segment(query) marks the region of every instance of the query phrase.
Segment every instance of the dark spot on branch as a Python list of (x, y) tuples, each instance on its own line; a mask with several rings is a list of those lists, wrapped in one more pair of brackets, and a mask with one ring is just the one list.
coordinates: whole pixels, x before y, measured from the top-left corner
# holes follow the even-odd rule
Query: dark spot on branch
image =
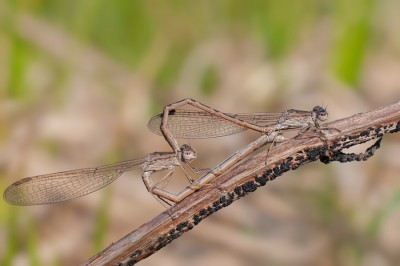
[(257, 175), (255, 179), (256, 182), (259, 183), (260, 187), (261, 186), (267, 185), (266, 184), (268, 181), (268, 179), (263, 176), (265, 175)]
[(242, 188), (240, 187), (235, 187), (234, 192), (238, 197), (242, 197), (243, 195)]
[(208, 212), (204, 209), (202, 209), (199, 211), (199, 215), (202, 216), (206, 215), (207, 213)]
[(193, 216), (194, 222), (193, 221), (194, 225), (196, 225), (201, 222), (202, 218), (202, 217), (196, 214), (196, 215)]
[(179, 224), (178, 225), (176, 229), (179, 231), (184, 231), (184, 230), (187, 226), (188, 225), (188, 221), (185, 221)]
[(360, 136), (363, 137), (368, 137), (369, 135), (369, 131), (364, 131), (360, 133)]
[(255, 191), (257, 188), (257, 187), (254, 182), (255, 181), (250, 181), (246, 182), (246, 183), (242, 185), (242, 189), (247, 193)]

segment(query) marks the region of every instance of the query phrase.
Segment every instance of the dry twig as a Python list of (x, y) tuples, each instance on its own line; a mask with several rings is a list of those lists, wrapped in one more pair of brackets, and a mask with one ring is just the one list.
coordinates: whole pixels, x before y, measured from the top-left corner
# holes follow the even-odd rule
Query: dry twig
[[(372, 156), (379, 147), (383, 135), (400, 131), (400, 102), (398, 102), (369, 112), (357, 114), (350, 117), (334, 121), (323, 125), (324, 138), (317, 132), (309, 132), (271, 148), (266, 161), (267, 150), (239, 164), (223, 175), (211, 182), (212, 185), (199, 190), (145, 224), (83, 263), (82, 265), (132, 265), (156, 252), (187, 231), (191, 229), (208, 216), (253, 191), (286, 172), (295, 169), (304, 164), (318, 160), (327, 163), (334, 161), (345, 162), (365, 160)], [(342, 150), (368, 141), (374, 139), (379, 139), (362, 154), (345, 154)]]

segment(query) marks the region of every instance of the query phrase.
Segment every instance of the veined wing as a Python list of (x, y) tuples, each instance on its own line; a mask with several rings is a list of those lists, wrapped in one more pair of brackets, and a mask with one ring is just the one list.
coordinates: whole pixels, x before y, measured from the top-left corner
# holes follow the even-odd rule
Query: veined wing
[[(187, 138), (191, 139), (202, 138), (212, 138), (230, 135), (245, 131), (247, 128), (224, 119), (204, 111), (184, 110), (176, 110), (168, 115), (168, 126), (175, 138)], [(227, 115), (258, 126), (266, 126), (277, 123), (277, 120), (283, 113), (257, 113), (237, 114), (225, 113)], [(148, 123), (149, 130), (158, 135), (162, 135), (160, 128), (162, 117), (162, 113), (159, 113), (151, 118)]]
[(61, 172), (35, 176), (25, 178), (15, 182), (6, 189), (3, 196), (5, 200), (11, 204), (24, 206), (29, 205), (37, 205), (60, 202), (80, 197), (93, 192), (104, 187), (112, 182), (124, 173), (143, 163), (144, 159), (136, 159), (93, 168), (87, 168)]

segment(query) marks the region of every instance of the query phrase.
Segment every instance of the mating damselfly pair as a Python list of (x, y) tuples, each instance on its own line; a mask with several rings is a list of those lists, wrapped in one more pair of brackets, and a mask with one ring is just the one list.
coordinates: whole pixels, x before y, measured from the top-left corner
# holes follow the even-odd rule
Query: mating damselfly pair
[[(176, 203), (193, 193), (258, 149), (268, 143), (277, 142), (282, 142), (286, 140), (282, 133), (288, 130), (298, 130), (300, 134), (312, 127), (319, 128), (318, 121), (326, 121), (328, 117), (326, 109), (317, 105), (310, 111), (305, 111), (292, 109), (279, 113), (246, 113), (242, 114), (226, 113), (214, 109), (192, 99), (185, 99), (166, 106), (162, 113), (158, 114), (151, 118), (147, 127), (155, 134), (162, 135), (172, 148), (172, 152), (157, 152), (151, 153), (144, 158), (125, 161), (99, 167), (79, 169), (24, 178), (10, 185), (4, 192), (4, 199), (11, 204), (20, 205), (36, 205), (60, 202), (72, 199), (86, 195), (104, 187), (112, 182), (124, 173), (138, 167), (143, 169), (142, 179), (148, 191), (158, 198), (167, 203), (171, 202)], [(179, 146), (176, 138), (190, 139), (197, 138), (211, 138), (225, 136), (242, 132), (249, 129), (260, 132), (261, 136), (251, 143), (240, 149), (210, 170), (196, 170), (189, 163), (197, 158), (197, 153), (190, 145), (186, 144)], [(151, 176), (154, 172), (167, 171), (162, 180), (168, 179), (173, 174), (176, 167), (180, 168), (190, 183), (187, 187), (177, 194), (172, 193), (160, 187), (152, 181)], [(192, 178), (192, 173), (197, 173), (203, 171), (203, 175), (196, 180)], [(195, 110), (181, 109), (186, 105), (192, 106)]]

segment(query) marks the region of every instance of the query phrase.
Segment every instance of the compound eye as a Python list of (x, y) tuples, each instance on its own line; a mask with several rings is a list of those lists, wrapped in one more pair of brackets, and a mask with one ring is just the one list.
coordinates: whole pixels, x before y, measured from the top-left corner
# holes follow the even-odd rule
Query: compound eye
[(319, 114), (320, 113), (325, 111), (325, 109), (323, 109), (323, 108), (319, 106), (315, 106), (313, 109), (313, 111)]
[(328, 114), (326, 110), (326, 109), (323, 108), (319, 106), (317, 106), (313, 108), (313, 112), (315, 112), (317, 116), (318, 119), (322, 120), (326, 120), (328, 118)]
[(183, 155), (182, 155), (184, 159), (189, 161), (195, 159), (196, 157), (196, 152), (192, 149), (184, 151), (183, 150)]

